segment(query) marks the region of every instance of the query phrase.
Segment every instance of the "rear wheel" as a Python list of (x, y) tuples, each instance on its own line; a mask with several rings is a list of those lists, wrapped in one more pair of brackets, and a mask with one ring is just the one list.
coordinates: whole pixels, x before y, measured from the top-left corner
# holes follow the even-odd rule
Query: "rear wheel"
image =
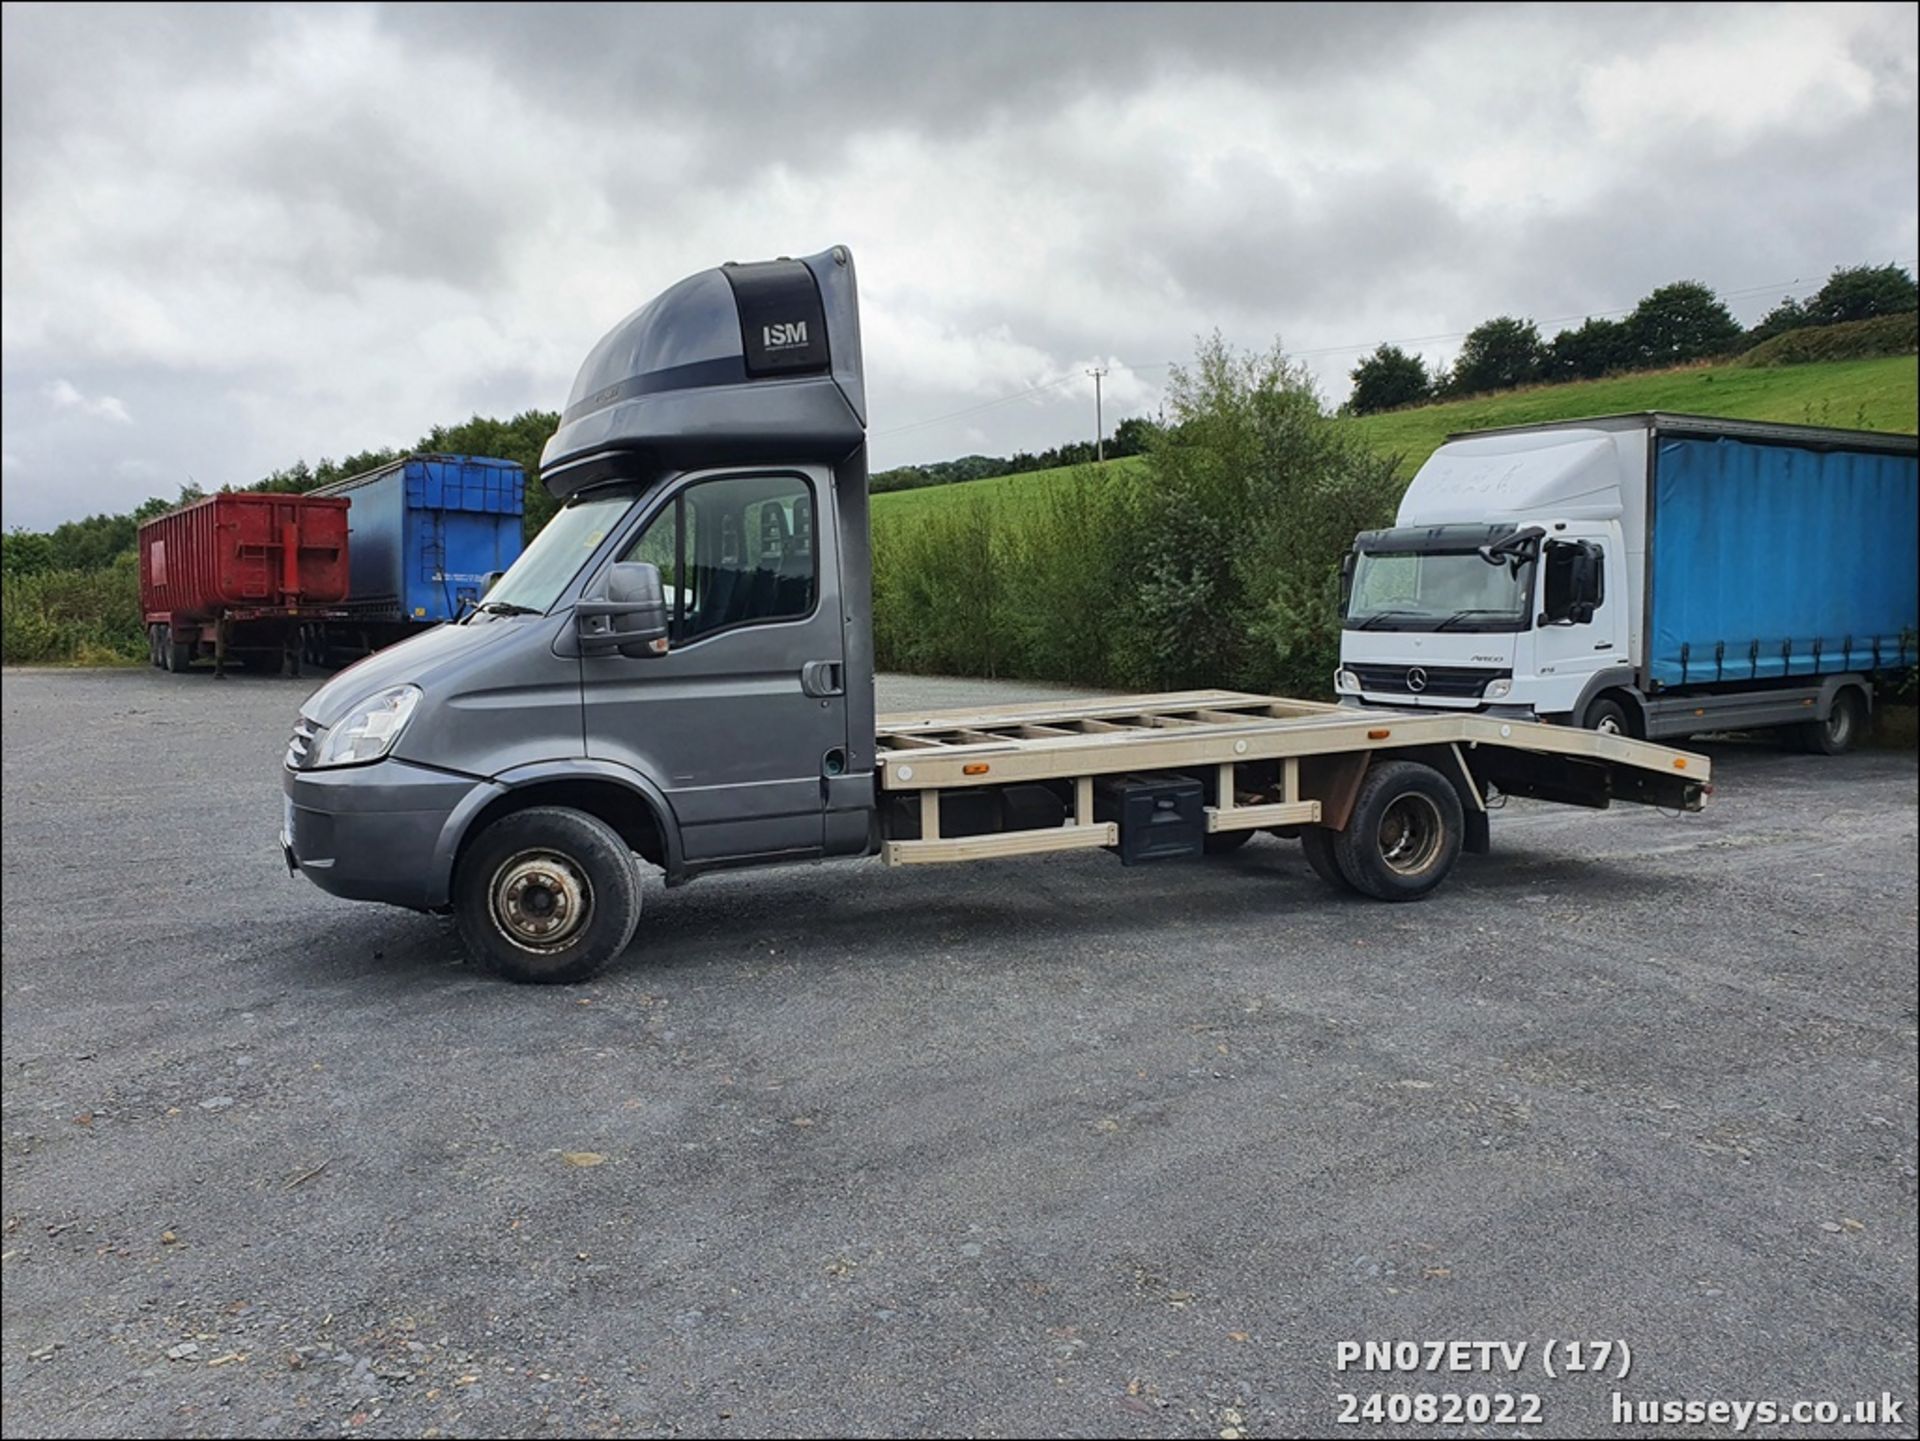
[(191, 641), (184, 642), (174, 637), (169, 628), (164, 636), (165, 667), (169, 672), (180, 673), (189, 669), (194, 658), (194, 645)]
[(1463, 844), (1464, 816), (1460, 799), (1447, 779), (1433, 768), (1416, 762), (1392, 761), (1373, 764), (1363, 782), (1346, 829), (1334, 838), (1332, 850), (1341, 873), (1357, 890), (1376, 899), (1396, 901), (1419, 900), (1437, 887), (1451, 871)]
[(1798, 737), (1804, 750), (1829, 756), (1845, 754), (1853, 749), (1863, 728), (1863, 708), (1857, 692), (1850, 687), (1835, 694), (1828, 716), (1825, 720), (1807, 722), (1798, 727)]
[(567, 808), (538, 807), (507, 815), (487, 826), (462, 858), (454, 880), (453, 899), (456, 923), (471, 957), (484, 968), (518, 983), (569, 984), (590, 978), (627, 946), (638, 921), (641, 888), (632, 853), (615, 830), (594, 816)]

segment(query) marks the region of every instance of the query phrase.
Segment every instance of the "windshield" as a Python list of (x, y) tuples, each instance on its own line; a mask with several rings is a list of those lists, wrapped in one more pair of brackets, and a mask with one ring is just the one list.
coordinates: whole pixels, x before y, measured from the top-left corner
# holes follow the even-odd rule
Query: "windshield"
[(1345, 621), (1346, 629), (1421, 630), (1518, 630), (1526, 627), (1532, 563), (1522, 563), (1517, 571), (1507, 559), (1491, 565), (1473, 551), (1361, 553), (1357, 558)]
[(483, 609), (547, 612), (609, 532), (633, 505), (635, 497), (628, 492), (578, 500), (563, 507), (550, 520), (481, 603)]

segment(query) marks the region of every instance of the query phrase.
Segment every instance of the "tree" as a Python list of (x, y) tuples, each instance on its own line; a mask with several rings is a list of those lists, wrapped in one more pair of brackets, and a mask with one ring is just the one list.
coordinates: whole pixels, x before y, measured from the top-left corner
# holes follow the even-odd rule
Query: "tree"
[(1741, 348), (1748, 349), (1787, 331), (1804, 327), (1811, 323), (1806, 307), (1799, 300), (1785, 295), (1778, 304), (1747, 332)]
[(1107, 454), (1113, 458), (1145, 454), (1160, 429), (1154, 422), (1146, 417), (1131, 417), (1121, 421), (1116, 427), (1107, 447)]
[(1382, 343), (1373, 354), (1362, 360), (1350, 374), (1355, 386), (1347, 405), (1355, 415), (1364, 415), (1421, 403), (1432, 397), (1432, 383), (1421, 357), (1408, 354), (1393, 345)]
[(1861, 266), (1837, 268), (1819, 292), (1806, 304), (1809, 324), (1825, 325), (1913, 311), (1920, 305), (1915, 278), (1903, 267), (1892, 263), (1878, 267)]
[(1624, 323), (1634, 362), (1640, 368), (1660, 368), (1729, 352), (1743, 336), (1742, 328), (1710, 288), (1696, 281), (1682, 281), (1658, 288), (1642, 300)]
[(50, 537), (45, 534), (17, 528), (0, 537), (0, 574), (11, 577), (39, 574), (52, 568), (53, 552)]
[(1538, 379), (1546, 356), (1536, 325), (1530, 320), (1504, 316), (1489, 320), (1468, 333), (1453, 367), (1450, 388), (1451, 393), (1459, 395), (1514, 388)]
[(1548, 347), (1544, 368), (1547, 378), (1558, 381), (1598, 378), (1630, 366), (1631, 353), (1625, 326), (1620, 321), (1588, 317), (1579, 328), (1560, 331)]
[(1277, 349), (1252, 356), (1232, 351), (1217, 334), (1202, 344), (1193, 367), (1173, 367), (1167, 389), (1168, 429), (1149, 451), (1132, 528), (1136, 580), (1122, 664), (1136, 682), (1166, 689), (1213, 683), (1292, 694), (1322, 692), (1338, 654), (1338, 565), (1357, 531), (1387, 522), (1396, 501), (1395, 458), (1375, 455), (1352, 428), (1339, 425), (1323, 412), (1309, 372)]

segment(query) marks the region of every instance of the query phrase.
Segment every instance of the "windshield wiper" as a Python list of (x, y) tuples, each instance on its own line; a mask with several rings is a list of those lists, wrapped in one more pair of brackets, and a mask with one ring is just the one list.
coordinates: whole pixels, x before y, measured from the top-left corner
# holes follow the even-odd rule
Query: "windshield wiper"
[(1396, 617), (1420, 617), (1423, 612), (1399, 609), (1389, 609), (1372, 613), (1364, 619), (1352, 624), (1350, 628), (1360, 630), (1378, 628), (1381, 623)]
[(506, 616), (542, 614), (538, 609), (502, 601), (482, 601), (475, 607), (475, 611), (486, 612)]
[(1513, 612), (1497, 608), (1470, 608), (1457, 611), (1436, 623), (1433, 629), (1437, 631), (1449, 629), (1453, 624), (1471, 617), (1484, 615), (1511, 616)]

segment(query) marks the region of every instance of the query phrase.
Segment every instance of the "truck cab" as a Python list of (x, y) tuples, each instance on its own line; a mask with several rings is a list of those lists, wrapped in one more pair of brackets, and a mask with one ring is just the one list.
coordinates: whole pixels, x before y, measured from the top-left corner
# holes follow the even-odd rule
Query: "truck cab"
[[(1434, 455), (1409, 486), (1394, 527), (1357, 536), (1344, 574), (1341, 661), (1335, 683), (1342, 700), (1351, 704), (1480, 711), (1563, 720), (1584, 712), (1596, 682), (1635, 665), (1636, 634), (1630, 620), (1636, 572), (1623, 525), (1629, 500), (1617, 478), (1622, 465), (1644, 464), (1644, 454), (1629, 454), (1636, 434), (1568, 431), (1455, 440)], [(1608, 710), (1594, 728), (1619, 732), (1624, 719)]]
[[(564, 505), (470, 615), (352, 665), (307, 699), (287, 753), (283, 844), (288, 861), (333, 894), (431, 910), (452, 907), (476, 948), (507, 943), (537, 972), (546, 958), (557, 973), (597, 964), (631, 934), (630, 853), (660, 864), (672, 885), (714, 868), (868, 853), (877, 847), (864, 394), (852, 257), (839, 247), (812, 257), (715, 268), (681, 282), (617, 325), (587, 357), (543, 460), (543, 481)], [(463, 898), (455, 878), (469, 846), (520, 846), (493, 868), (497, 894)], [(502, 841), (495, 819), (524, 818)], [(549, 833), (562, 812), (566, 845)]]

